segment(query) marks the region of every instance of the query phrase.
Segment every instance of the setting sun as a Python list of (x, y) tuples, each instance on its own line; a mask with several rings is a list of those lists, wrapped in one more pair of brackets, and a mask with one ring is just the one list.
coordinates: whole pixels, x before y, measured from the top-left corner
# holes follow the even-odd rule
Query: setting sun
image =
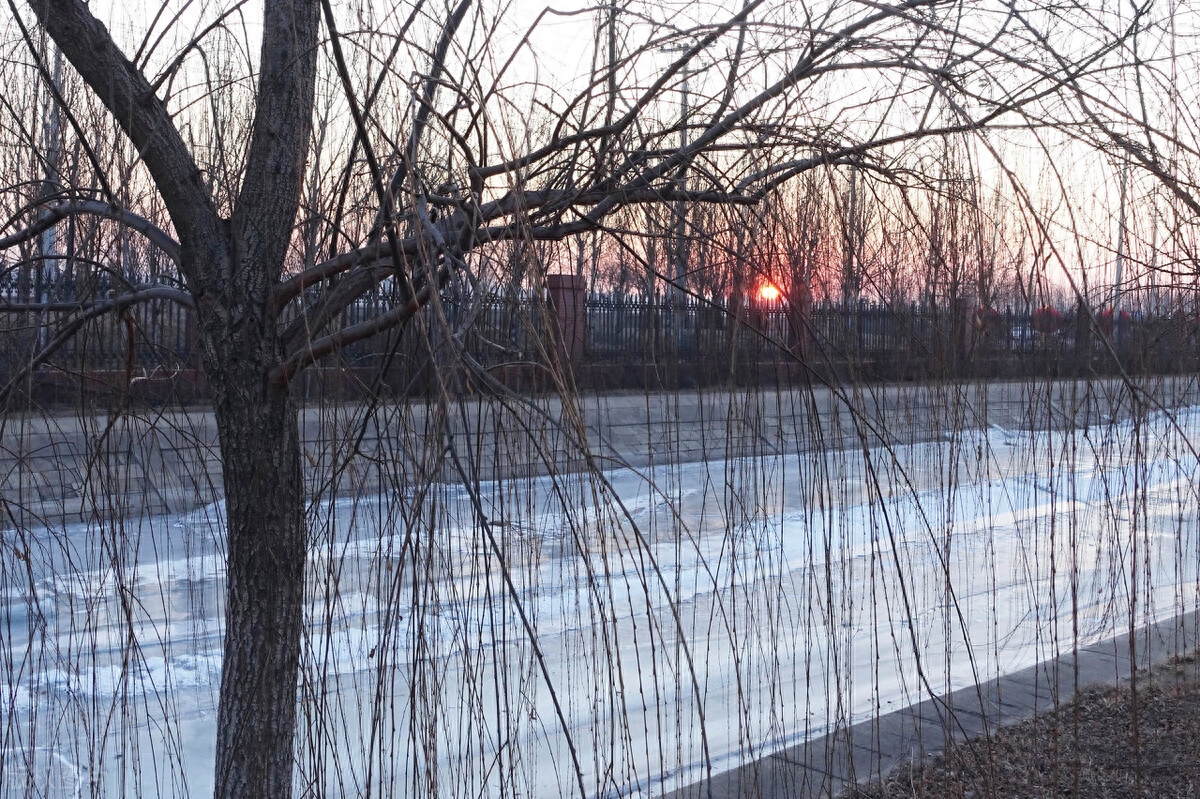
[(764, 283), (759, 288), (758, 295), (761, 300), (772, 302), (777, 300), (781, 297), (781, 292), (779, 288), (773, 284), (769, 283)]

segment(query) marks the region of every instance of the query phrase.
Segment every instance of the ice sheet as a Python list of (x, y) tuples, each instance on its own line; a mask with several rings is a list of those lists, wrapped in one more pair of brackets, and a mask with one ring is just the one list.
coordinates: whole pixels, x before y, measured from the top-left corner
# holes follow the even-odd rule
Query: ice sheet
[[(885, 449), (803, 453), (478, 485), (483, 519), (463, 485), (435, 485), (430, 490), (313, 503), (308, 632), (301, 689), (303, 732), (297, 746), (298, 794), (353, 795), (592, 796), (655, 794), (847, 723), (1023, 666), (1150, 620), (1193, 608), (1197, 603), (1200, 465), (1190, 442), (1200, 441), (1200, 409), (1056, 433), (990, 429), (951, 431), (937, 441)], [(223, 519), (219, 504), (184, 515), (3, 534), (29, 554), (28, 562), (5, 556), (0, 704), (4, 709), (2, 797), (33, 793), (168, 796), (209, 794), (222, 631)]]

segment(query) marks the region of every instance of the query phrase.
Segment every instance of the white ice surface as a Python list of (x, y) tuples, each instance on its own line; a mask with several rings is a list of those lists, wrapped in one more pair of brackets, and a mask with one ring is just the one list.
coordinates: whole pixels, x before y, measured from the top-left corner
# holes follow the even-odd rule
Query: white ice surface
[[(1129, 423), (1058, 433), (1001, 430), (961, 431), (934, 442), (862, 452), (817, 452), (609, 472), (600, 479), (575, 476), (479, 485), (485, 525), (463, 487), (438, 485), (419, 503), (420, 492), (331, 501), (313, 508), (308, 634), (301, 691), (303, 735), (297, 746), (298, 795), (444, 795), (557, 797), (582, 791), (589, 796), (654, 794), (851, 722), (999, 674), (1197, 605), (1200, 467), (1190, 442), (1200, 441), (1200, 408)], [(3, 738), (0, 795), (209, 796), (222, 632), (223, 526), (219, 505), (182, 515), (3, 535), (30, 558), (4, 556), (0, 699)]]

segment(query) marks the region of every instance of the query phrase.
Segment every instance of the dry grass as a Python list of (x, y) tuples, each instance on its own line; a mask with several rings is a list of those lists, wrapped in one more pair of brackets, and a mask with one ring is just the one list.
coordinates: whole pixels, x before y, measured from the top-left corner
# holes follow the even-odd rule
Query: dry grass
[(1200, 665), (1195, 655), (1167, 662), (1140, 676), (1136, 685), (1085, 689), (1073, 701), (1052, 712), (997, 732), (989, 739), (956, 744), (928, 762), (905, 767), (885, 782), (849, 792), (851, 799), (908, 799), (921, 798), (996, 799), (1054, 797), (1200, 797)]

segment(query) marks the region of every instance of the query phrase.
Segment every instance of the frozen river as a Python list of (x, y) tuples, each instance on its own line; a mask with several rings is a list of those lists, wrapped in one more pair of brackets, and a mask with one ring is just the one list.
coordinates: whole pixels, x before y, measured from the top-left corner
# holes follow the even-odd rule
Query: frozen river
[[(1145, 622), (1197, 607), (1200, 408), (1067, 431), (956, 430), (930, 442), (887, 448), (830, 450), (475, 484), (409, 482), (417, 488), (318, 502), (312, 507), (308, 637), (301, 686), (302, 737), (297, 743), (297, 796), (652, 796), (845, 724), (1024, 666)], [(1, 799), (20, 796), (210, 796), (216, 693), (219, 688), (223, 567), (222, 508), (215, 504), (187, 514), (4, 533), (0, 659)]]

